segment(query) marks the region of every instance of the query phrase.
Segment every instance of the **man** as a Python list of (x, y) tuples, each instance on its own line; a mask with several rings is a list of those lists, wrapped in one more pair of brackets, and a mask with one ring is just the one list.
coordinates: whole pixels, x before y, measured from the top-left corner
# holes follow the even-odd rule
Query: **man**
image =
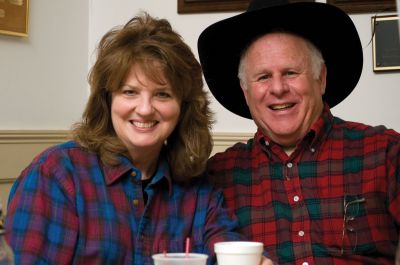
[(398, 238), (400, 219), (400, 134), (383, 126), (373, 127), (358, 123), (345, 121), (332, 115), (330, 109), (346, 98), (356, 86), (362, 71), (362, 48), (357, 31), (349, 16), (338, 8), (327, 4), (314, 2), (289, 4), (278, 1), (251, 1), (247, 12), (218, 22), (208, 27), (199, 37), (198, 47), (206, 81), (215, 98), (227, 109), (240, 116), (253, 119), (258, 128), (256, 135), (245, 144), (239, 143), (210, 159), (208, 167), (208, 177), (216, 184), (223, 187), (229, 208), (239, 219), (242, 232), (252, 240), (263, 242), (272, 259), (282, 264), (393, 264)]

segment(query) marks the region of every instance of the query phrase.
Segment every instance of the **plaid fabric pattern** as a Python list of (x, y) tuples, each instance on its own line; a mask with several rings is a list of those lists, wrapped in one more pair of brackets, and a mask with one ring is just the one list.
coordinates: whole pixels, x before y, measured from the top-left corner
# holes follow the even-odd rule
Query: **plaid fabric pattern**
[(7, 239), (15, 253), (16, 264), (88, 264), (154, 264), (150, 255), (165, 252), (185, 252), (185, 237), (191, 238), (191, 251), (209, 254), (208, 264), (214, 264), (213, 244), (218, 241), (242, 239), (240, 235), (232, 231), (237, 225), (237, 221), (232, 220), (223, 206), (223, 193), (201, 183), (190, 185), (179, 185), (171, 181), (169, 174), (169, 168), (165, 160), (161, 159), (157, 172), (145, 190), (148, 196), (147, 205), (143, 200), (140, 171), (134, 168), (128, 159), (121, 157), (121, 165), (114, 167), (108, 167), (101, 163), (96, 155), (89, 153), (73, 142), (69, 142), (50, 148), (36, 158), (22, 173), (11, 190), (6, 221)]
[(238, 217), (242, 232), (253, 240), (264, 242), (267, 253), (281, 264), (351, 265), (362, 264), (394, 264), (394, 255), (398, 240), (400, 219), (400, 134), (381, 126), (372, 127), (357, 123), (347, 122), (333, 116), (326, 105), (324, 112), (290, 157), (276, 144), (272, 142), (258, 131), (246, 144), (239, 143), (210, 159), (208, 167), (208, 177), (218, 186), (223, 188), (228, 206)]

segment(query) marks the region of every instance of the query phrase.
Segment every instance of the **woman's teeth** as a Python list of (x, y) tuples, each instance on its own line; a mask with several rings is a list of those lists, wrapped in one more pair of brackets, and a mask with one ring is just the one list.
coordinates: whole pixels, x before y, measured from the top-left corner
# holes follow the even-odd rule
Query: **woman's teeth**
[(157, 122), (133, 122), (133, 123), (136, 127), (143, 128), (149, 128), (153, 127), (156, 123)]

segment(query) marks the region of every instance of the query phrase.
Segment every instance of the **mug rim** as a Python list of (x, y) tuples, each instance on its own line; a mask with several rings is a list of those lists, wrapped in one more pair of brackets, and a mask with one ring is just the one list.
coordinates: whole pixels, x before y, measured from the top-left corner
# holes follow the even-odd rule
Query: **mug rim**
[(185, 257), (191, 259), (193, 258), (202, 260), (206, 260), (208, 257), (208, 255), (207, 254), (195, 253), (188, 253), (188, 256), (186, 256), (186, 253), (180, 253), (182, 252), (177, 253), (172, 252), (168, 253), (160, 253), (152, 255), (152, 258), (155, 260), (161, 260), (166, 257), (168, 257), (168, 260), (174, 261), (175, 260), (180, 261)]
[(225, 242), (219, 242), (214, 244), (214, 249), (215, 253), (226, 254), (247, 254), (262, 253), (263, 251), (263, 246), (264, 246), (262, 242), (248, 241), (227, 241)]

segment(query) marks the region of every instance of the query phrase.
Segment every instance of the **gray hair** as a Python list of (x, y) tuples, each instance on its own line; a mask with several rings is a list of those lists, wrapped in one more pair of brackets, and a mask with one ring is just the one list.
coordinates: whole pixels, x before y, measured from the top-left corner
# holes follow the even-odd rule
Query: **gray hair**
[[(322, 54), (318, 48), (311, 42), (307, 39), (294, 33), (283, 31), (278, 30), (262, 35), (264, 36), (268, 34), (275, 33), (285, 33), (299, 37), (304, 40), (305, 43), (309, 51), (310, 58), (313, 77), (318, 80), (322, 67), (325, 62), (323, 58)], [(249, 48), (253, 42), (259, 38), (256, 38), (255, 40), (251, 42), (250, 43), (242, 52), (240, 58), (240, 60), (238, 70), (238, 77), (241, 83), (241, 84), (245, 86), (244, 89), (247, 89), (247, 84), (245, 80), (245, 59), (247, 55)]]

